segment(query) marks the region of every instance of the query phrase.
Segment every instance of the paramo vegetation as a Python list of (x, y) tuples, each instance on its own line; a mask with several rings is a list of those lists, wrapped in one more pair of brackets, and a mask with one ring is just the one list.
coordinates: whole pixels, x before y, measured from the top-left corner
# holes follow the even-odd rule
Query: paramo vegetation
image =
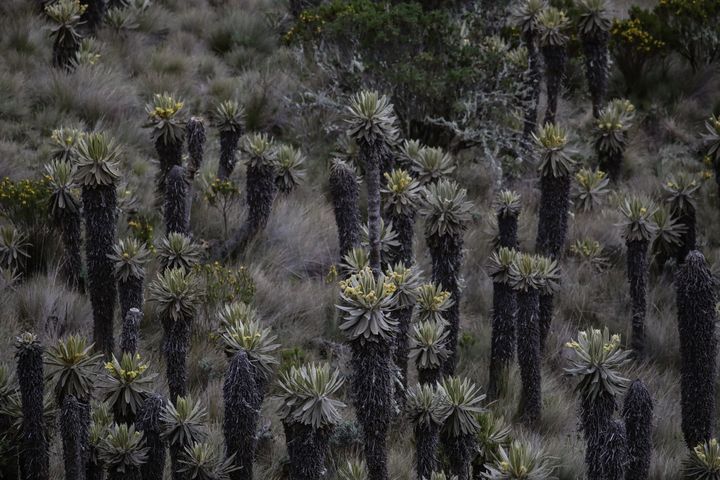
[(0, 5), (0, 417), (0, 478), (27, 480), (477, 480), (601, 480), (720, 479), (717, 421), (717, 346), (720, 185), (720, 2), (709, 0), (7, 0)]

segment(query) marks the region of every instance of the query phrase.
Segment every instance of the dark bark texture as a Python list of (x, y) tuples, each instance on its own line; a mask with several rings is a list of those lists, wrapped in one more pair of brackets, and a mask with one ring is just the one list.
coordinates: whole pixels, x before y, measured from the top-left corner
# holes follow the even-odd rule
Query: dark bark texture
[(414, 429), (416, 456), (416, 468), (418, 480), (429, 479), (432, 473), (438, 469), (438, 457), (440, 426), (435, 424), (429, 426), (424, 424), (417, 424)]
[(514, 358), (515, 342), (515, 317), (517, 309), (517, 300), (516, 293), (512, 287), (507, 284), (494, 282), (493, 287), (493, 300), (490, 368), (489, 372), (488, 395), (489, 399), (496, 399), (507, 392), (508, 368)]
[(203, 119), (199, 117), (191, 117), (186, 126), (186, 134), (188, 149), (188, 160), (186, 170), (187, 191), (186, 200), (186, 225), (190, 225), (190, 215), (194, 195), (193, 188), (193, 182), (204, 161), (204, 150), (206, 139), (205, 125)]
[(116, 469), (110, 468), (108, 472), (107, 480), (143, 480), (141, 476), (141, 472), (139, 467), (125, 467), (121, 471)]
[(338, 162), (332, 166), (329, 179), (330, 192), (337, 226), (341, 260), (353, 247), (359, 246), (361, 226), (359, 204), (359, 188), (356, 177), (355, 172), (345, 164)]
[(628, 461), (625, 472), (625, 480), (647, 480), (648, 476), (652, 453), (652, 433), (653, 411), (654, 407), (652, 397), (643, 382), (638, 379), (631, 384), (624, 401), (622, 415), (624, 419), (628, 451)]
[(497, 214), (498, 232), (498, 247), (517, 248), (518, 244), (518, 214)]
[(86, 480), (105, 480), (105, 473), (103, 465), (98, 465), (92, 462), (88, 462), (87, 466), (86, 475)]
[(392, 222), (393, 228), (398, 235), (399, 246), (394, 248), (392, 258), (392, 262), (401, 262), (408, 268), (412, 266), (413, 262), (413, 250), (414, 230), (415, 220), (414, 215), (397, 215), (393, 213), (387, 213), (387, 221)]
[(36, 341), (31, 345), (25, 345), (19, 348), (16, 353), (17, 363), (17, 377), (21, 397), (22, 413), (22, 423), (20, 437), (20, 451), (19, 455), (21, 475), (21, 480), (49, 480), (49, 466), (48, 443), (46, 427), (44, 420), (44, 409), (43, 402), (44, 396), (43, 347)]
[(137, 308), (133, 307), (128, 312), (124, 318), (121, 333), (121, 343), (120, 345), (121, 353), (127, 353), (134, 356), (137, 352), (139, 343), (139, 327), (143, 317), (142, 312)]
[(461, 295), (459, 281), (461, 272), (463, 241), (462, 235), (427, 236), (426, 240), (430, 251), (432, 262), (432, 279), (434, 283), (441, 285), (443, 289), (449, 292), (454, 303), (446, 312), (445, 318), (449, 325), (449, 334), (447, 340), (447, 345), (449, 352), (448, 357), (444, 363), (442, 370), (445, 375), (453, 375), (457, 361), (457, 345), (459, 333)]
[(648, 241), (644, 240), (632, 240), (626, 242), (627, 248), (627, 273), (630, 290), (631, 303), (632, 307), (632, 329), (631, 346), (637, 356), (642, 357), (645, 349), (645, 329), (646, 307), (646, 295), (648, 272), (647, 252), (648, 246)]
[(86, 467), (88, 459), (88, 431), (90, 423), (90, 408), (88, 404), (77, 399), (73, 395), (68, 395), (63, 400), (60, 421), (62, 436), (63, 453), (66, 480), (86, 480)]
[(124, 320), (132, 307), (142, 311), (144, 302), (143, 287), (144, 281), (144, 277), (139, 277), (129, 276), (127, 280), (118, 279), (118, 289), (120, 308), (120, 318)]
[(187, 182), (185, 169), (181, 166), (172, 166), (172, 168), (167, 176), (165, 187), (165, 198), (163, 211), (166, 230), (166, 235), (173, 233), (181, 233), (187, 236), (190, 234), (188, 221), (189, 217), (187, 213), (188, 204), (187, 201)]
[(223, 389), (225, 412), (223, 420), (223, 430), (225, 438), (227, 455), (235, 455), (235, 465), (240, 469), (230, 474), (231, 480), (253, 480), (253, 464), (257, 439), (256, 433), (260, 414), (259, 406), (262, 398), (258, 392), (247, 355), (244, 351), (239, 351), (232, 357), (226, 373)]
[(443, 375), (442, 368), (438, 367), (439, 368), (432, 368), (422, 369), (418, 368), (418, 380), (420, 384), (425, 385), (434, 385), (442, 379)]
[(539, 324), (539, 290), (532, 289), (528, 291), (517, 291), (517, 353), (522, 385), (520, 401), (518, 414), (522, 422), (529, 426), (533, 426), (540, 420), (542, 405)]
[(220, 158), (218, 166), (217, 177), (221, 180), (225, 180), (230, 177), (234, 169), (236, 162), (236, 152), (241, 132), (238, 130), (231, 129), (229, 130), (220, 131)]
[(249, 164), (247, 168), (246, 189), (246, 195), (248, 214), (244, 227), (244, 237), (238, 246), (243, 247), (261, 231), (266, 227), (277, 191), (276, 185), (274, 181), (275, 171), (273, 166), (266, 162), (259, 165)]
[(607, 173), (610, 180), (614, 182), (619, 179), (621, 174), (624, 154), (623, 150), (602, 151), (597, 148), (596, 147), (599, 160), (599, 166), (601, 170)]
[(598, 118), (605, 101), (607, 89), (608, 71), (608, 52), (609, 32), (600, 31), (582, 38), (582, 44), (584, 55), (586, 77), (591, 98), (594, 118)]
[[(566, 241), (568, 226), (568, 212), (570, 204), (570, 191), (571, 179), (569, 175), (557, 177), (550, 174), (541, 176), (541, 195), (537, 236), (536, 241), (536, 252), (542, 255), (557, 259), (561, 256)], [(544, 349), (545, 342), (551, 327), (553, 311), (553, 294), (540, 296), (540, 350)]]
[(163, 476), (165, 467), (166, 451), (166, 446), (161, 437), (161, 430), (160, 417), (165, 401), (160, 395), (152, 394), (146, 398), (138, 414), (136, 422), (136, 427), (137, 431), (141, 431), (143, 435), (144, 444), (148, 449), (147, 462), (141, 467), (142, 480), (163, 480)]
[(367, 204), (369, 255), (369, 264), (376, 277), (381, 273), (381, 247), (380, 243), (381, 229), (380, 171), (383, 154), (381, 142), (377, 141), (369, 145), (367, 142), (360, 142), (360, 155), (363, 161), (365, 168), (365, 181), (367, 188)]
[(543, 122), (544, 124), (555, 123), (557, 110), (558, 101), (565, 73), (567, 58), (566, 46), (552, 46), (548, 45), (541, 48), (546, 68), (547, 106)]
[(470, 480), (471, 467), (471, 463), (476, 454), (477, 441), (474, 435), (470, 434), (468, 435), (462, 435), (455, 437), (450, 437), (444, 438), (444, 450), (449, 462), (450, 471), (452, 475), (456, 476), (458, 480)]
[(405, 401), (405, 392), (407, 385), (408, 361), (408, 332), (412, 320), (413, 306), (396, 310), (393, 314), (394, 318), (398, 321), (398, 331), (394, 338), (393, 355), (393, 362), (399, 371), (402, 388), (396, 389), (395, 393), (396, 401), (401, 411), (404, 409)]
[(523, 42), (527, 49), (528, 53), (529, 70), (527, 92), (524, 121), (523, 136), (525, 139), (529, 139), (532, 133), (536, 130), (537, 122), (537, 115), (540, 93), (540, 86), (542, 78), (541, 65), (541, 61), (537, 44), (536, 34), (529, 32), (523, 35)]
[(586, 450), (585, 457), (587, 480), (616, 480), (623, 477), (610, 477), (608, 472), (614, 469), (609, 467), (608, 456), (610, 453), (610, 445), (614, 440), (612, 436), (615, 432), (612, 427), (613, 421), (613, 414), (616, 409), (616, 402), (612, 395), (604, 393), (593, 400), (588, 397), (583, 398), (581, 402), (581, 424), (586, 443)]
[(393, 396), (393, 381), (392, 362), (390, 345), (383, 341), (366, 341), (362, 345), (359, 340), (353, 343), (351, 364), (353, 368), (351, 383), (352, 397), (358, 421), (363, 431), (364, 448), (368, 471), (368, 480), (388, 480), (387, 451), (387, 437), (392, 418)]
[(65, 281), (67, 286), (72, 289), (82, 289), (82, 267), (81, 248), (82, 244), (81, 223), (80, 211), (71, 212), (66, 210), (56, 222), (57, 223), (61, 234), (63, 246), (63, 256), (62, 263), (60, 267), (60, 275)]
[(708, 265), (700, 251), (692, 251), (677, 271), (675, 280), (679, 338), (680, 342), (681, 401), (682, 419), (681, 426), (687, 447), (692, 448), (712, 437), (715, 424), (715, 390), (717, 347), (717, 341), (715, 327), (717, 321), (715, 283)]
[(290, 480), (320, 480), (326, 472), (325, 459), (327, 455), (331, 429), (327, 428), (314, 429), (308, 425), (295, 422), (291, 423), (283, 422), (288, 453), (290, 460)]
[(117, 297), (117, 290), (113, 262), (108, 256), (112, 251), (116, 236), (117, 206), (116, 189), (114, 185), (107, 186), (83, 187), (82, 196), (85, 222), (86, 242), (86, 258), (88, 274), (88, 287), (93, 314), (93, 337), (96, 349), (104, 353), (106, 357), (112, 353), (114, 345), (113, 332), (114, 311)]
[(158, 205), (162, 205), (164, 199), (166, 179), (168, 175), (173, 167), (182, 165), (182, 154), (183, 146), (182, 141), (171, 141), (166, 143), (163, 137), (159, 136), (155, 141), (155, 147), (159, 162), (159, 169), (156, 175), (156, 194)]
[(102, 22), (107, 8), (107, 4), (106, 0), (88, 0), (85, 2), (87, 8), (81, 17), (81, 21), (83, 22), (82, 27), (93, 35)]
[(175, 320), (167, 319), (163, 319), (163, 325), (165, 332), (163, 344), (163, 352), (166, 362), (166, 369), (170, 398), (173, 403), (177, 402), (177, 397), (185, 397), (187, 393), (187, 356), (189, 352), (192, 318)]
[(678, 221), (678, 225), (683, 225), (686, 229), (680, 236), (680, 243), (677, 248), (676, 253), (676, 260), (678, 264), (682, 263), (690, 252), (696, 249), (696, 212), (694, 206), (689, 205), (682, 211), (677, 213)]
[(62, 37), (56, 37), (53, 43), (53, 66), (56, 68), (63, 69), (69, 72), (73, 70), (75, 65), (76, 55), (79, 48), (79, 42), (70, 35), (65, 35)]

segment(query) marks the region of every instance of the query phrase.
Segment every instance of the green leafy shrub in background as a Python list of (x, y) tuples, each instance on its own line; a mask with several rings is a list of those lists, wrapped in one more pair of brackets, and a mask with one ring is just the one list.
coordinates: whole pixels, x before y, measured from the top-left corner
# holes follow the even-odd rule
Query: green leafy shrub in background
[(610, 49), (616, 65), (624, 79), (627, 90), (632, 90), (644, 76), (647, 65), (652, 65), (654, 61), (664, 54), (665, 48), (665, 42), (657, 36), (657, 18), (645, 10), (634, 8), (629, 11), (629, 17), (625, 19), (615, 19), (611, 28), (611, 36)]
[(687, 60), (694, 72), (720, 58), (720, 30), (718, 26), (720, 19), (720, 3), (715, 0), (660, 0), (652, 13), (658, 17), (657, 25), (661, 25), (660, 37), (667, 45), (671, 49)]
[[(483, 57), (481, 42), (470, 36), (469, 32), (482, 32), (488, 25), (474, 25), (479, 21), (487, 21), (486, 12), (504, 7), (504, 2), (496, 2), (481, 11), (468, 13), (465, 22), (458, 20), (451, 8), (433, 8), (418, 2), (402, 2), (389, 4), (370, 0), (333, 1), (302, 12), (294, 26), (285, 34), (284, 41), (290, 44), (302, 43), (318, 46), (316, 58), (322, 68), (337, 75), (339, 89), (345, 92), (357, 91), (361, 85), (369, 85), (381, 91), (389, 93), (393, 100), (403, 134), (410, 138), (417, 138), (431, 145), (446, 142), (452, 137), (445, 126), (433, 123), (429, 119), (455, 119), (465, 112), (457, 109), (469, 97), (468, 93), (479, 88), (483, 69), (476, 68)], [(473, 108), (482, 108), (478, 103)]]

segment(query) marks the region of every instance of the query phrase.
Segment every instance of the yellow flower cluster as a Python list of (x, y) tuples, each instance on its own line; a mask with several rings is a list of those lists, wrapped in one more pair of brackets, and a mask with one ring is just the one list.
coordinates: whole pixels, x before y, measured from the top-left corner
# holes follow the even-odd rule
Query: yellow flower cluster
[(104, 368), (111, 376), (126, 383), (130, 383), (143, 374), (147, 370), (148, 366), (147, 364), (140, 363), (141, 358), (140, 354), (136, 354), (133, 360), (129, 362), (122, 362), (126, 365), (122, 366), (116, 362), (118, 361), (105, 363)]
[(0, 183), (0, 214), (10, 219), (13, 223), (24, 224), (28, 225), (39, 221), (43, 221), (46, 213), (48, 200), (51, 194), (50, 180), (48, 176), (44, 176), (37, 180), (25, 179), (18, 181), (14, 181), (5, 176)]
[(543, 129), (539, 139), (543, 147), (552, 150), (558, 149), (564, 147), (567, 143), (567, 135), (561, 128), (557, 128), (552, 125), (548, 125)]
[(134, 238), (148, 244), (150, 249), (153, 252), (155, 248), (152, 244), (154, 229), (153, 225), (147, 220), (141, 217), (136, 217), (128, 220), (127, 224)]
[(601, 181), (607, 177), (606, 173), (600, 170), (592, 170), (584, 168), (576, 173), (575, 177), (579, 185), (584, 188), (590, 188), (596, 185)]
[(424, 306), (427, 310), (434, 311), (439, 311), (440, 309), (450, 297), (450, 292), (446, 291), (442, 291), (433, 297), (430, 303)]
[(168, 94), (156, 94), (153, 98), (153, 104), (152, 109), (148, 107), (147, 111), (150, 118), (154, 120), (166, 121), (172, 119), (184, 106), (184, 102), (178, 101)]
[[(397, 286), (393, 282), (392, 277), (385, 277), (380, 294), (380, 299), (375, 288), (369, 283), (357, 282), (343, 280), (338, 283), (344, 296), (357, 301), (373, 304), (391, 295), (397, 290)], [(369, 266), (364, 269), (366, 273), (370, 271)]]
[(407, 172), (403, 171), (396, 172), (396, 175), (392, 176), (388, 173), (383, 174), (387, 180), (388, 188), (394, 193), (399, 194), (405, 192), (411, 184), (413, 180)]
[(213, 206), (219, 199), (223, 199), (224, 201), (228, 201), (239, 195), (239, 190), (235, 184), (235, 183), (230, 180), (223, 180), (217, 178), (216, 177), (206, 190), (204, 195), (206, 200)]
[(642, 53), (648, 53), (662, 49), (666, 44), (662, 41), (654, 38), (648, 31), (644, 29), (639, 19), (634, 19), (633, 18), (620, 20), (616, 18), (611, 29), (611, 33), (614, 38), (632, 47)]
[(209, 305), (219, 304), (236, 301), (241, 301), (248, 304), (253, 298), (255, 291), (255, 284), (250, 274), (245, 267), (241, 266), (236, 269), (226, 268), (217, 261), (210, 264), (198, 265), (194, 267), (195, 271), (204, 277), (206, 290), (206, 299)]

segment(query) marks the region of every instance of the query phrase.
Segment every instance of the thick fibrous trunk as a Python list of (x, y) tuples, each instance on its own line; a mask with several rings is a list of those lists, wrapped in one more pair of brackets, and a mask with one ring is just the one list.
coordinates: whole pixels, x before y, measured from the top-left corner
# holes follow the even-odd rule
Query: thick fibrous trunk
[(187, 213), (187, 182), (185, 169), (181, 166), (175, 166), (172, 167), (166, 178), (164, 208), (163, 210), (166, 230), (166, 235), (173, 233), (180, 233), (187, 236), (190, 234), (188, 221), (189, 217)]
[(600, 169), (608, 174), (608, 176), (613, 182), (618, 180), (622, 169), (623, 157), (624, 155), (623, 150), (618, 150), (602, 151), (598, 149), (599, 165)]
[(64, 35), (66, 36), (56, 38), (53, 44), (53, 67), (64, 69), (69, 72), (74, 69), (74, 64), (79, 46), (78, 40), (69, 35)]
[(86, 480), (104, 480), (105, 475), (104, 466), (96, 464), (92, 462), (88, 462), (87, 466), (86, 475)]
[[(568, 228), (569, 197), (571, 180), (569, 175), (556, 177), (550, 173), (541, 177), (541, 195), (537, 236), (536, 241), (536, 249), (537, 253), (556, 259), (560, 257), (564, 247)], [(553, 314), (553, 294), (540, 296), (540, 350), (544, 349), (546, 339), (549, 333)]]
[(139, 328), (143, 315), (139, 308), (133, 307), (128, 312), (124, 318), (123, 321), (121, 333), (121, 343), (120, 347), (122, 353), (127, 353), (134, 356), (137, 352), (139, 341)]
[(544, 59), (546, 68), (547, 102), (547, 107), (544, 119), (544, 124), (555, 123), (557, 110), (558, 100), (565, 72), (567, 60), (567, 54), (565, 46), (554, 46), (548, 45), (541, 48)]
[(103, 20), (107, 7), (106, 0), (87, 0), (83, 3), (87, 5), (87, 7), (80, 20), (84, 23), (80, 24), (91, 33), (94, 33), (101, 24)]
[(506, 393), (508, 368), (514, 357), (515, 341), (515, 316), (517, 308), (516, 292), (508, 284), (495, 282), (493, 286), (492, 330), (490, 368), (489, 373), (488, 398), (495, 399)]
[(117, 292), (113, 262), (108, 256), (112, 251), (116, 234), (117, 207), (116, 190), (114, 185), (83, 187), (82, 194), (85, 221), (86, 241), (86, 258), (88, 274), (88, 287), (93, 314), (93, 336), (96, 349), (104, 353), (106, 357), (112, 353), (114, 344), (113, 335), (113, 321)]
[(244, 351), (238, 351), (231, 360), (226, 373), (223, 389), (225, 412), (223, 420), (223, 429), (227, 454), (235, 456), (235, 466), (240, 468), (230, 474), (231, 480), (253, 480), (253, 462), (257, 440), (256, 433), (260, 412), (259, 408), (261, 397), (258, 392), (247, 355)]
[(271, 164), (264, 163), (258, 166), (249, 165), (247, 169), (247, 187), (248, 223), (251, 232), (256, 233), (266, 227), (268, 221), (277, 189), (274, 180), (274, 169)]
[(401, 377), (402, 389), (397, 389), (395, 395), (399, 408), (402, 411), (405, 404), (405, 390), (407, 386), (408, 358), (408, 332), (412, 319), (413, 307), (409, 306), (395, 311), (393, 315), (398, 322), (398, 330), (394, 340), (395, 340), (393, 351), (393, 360), (400, 373)]
[(498, 232), (498, 247), (516, 248), (518, 244), (518, 218), (517, 214), (508, 213), (508, 214), (497, 214)]
[(164, 199), (166, 179), (168, 175), (173, 167), (182, 165), (182, 142), (171, 141), (166, 143), (164, 137), (160, 136), (155, 141), (155, 147), (159, 162), (159, 169), (156, 175), (156, 194), (158, 205), (162, 205)]
[(539, 254), (558, 259), (564, 247), (568, 228), (569, 192), (572, 178), (568, 175), (557, 177), (549, 174), (541, 176), (541, 195), (538, 228), (536, 243), (536, 250)]
[(585, 71), (592, 102), (593, 114), (594, 118), (598, 118), (605, 101), (607, 88), (608, 70), (608, 50), (609, 32), (601, 31), (583, 38), (582, 43), (585, 61)]
[(372, 270), (376, 277), (381, 273), (381, 247), (380, 243), (381, 229), (381, 210), (380, 187), (380, 170), (382, 159), (381, 145), (361, 142), (360, 147), (360, 156), (364, 160), (365, 172), (365, 179), (367, 187), (368, 231), (369, 255), (369, 263)]
[(631, 345), (637, 356), (643, 356), (645, 345), (646, 290), (648, 270), (647, 256), (648, 240), (632, 240), (626, 242), (627, 248), (627, 271), (632, 307), (632, 330)]
[(187, 357), (190, 344), (191, 326), (192, 318), (181, 318), (176, 321), (167, 318), (163, 322), (165, 332), (163, 344), (163, 351), (166, 361), (166, 371), (171, 402), (175, 403), (178, 397), (185, 397), (187, 393)]
[(186, 225), (190, 225), (190, 215), (194, 195), (193, 188), (193, 182), (197, 173), (200, 169), (204, 160), (204, 148), (206, 140), (205, 126), (201, 117), (191, 117), (186, 126), (186, 134), (188, 149), (188, 160), (186, 170), (187, 191), (186, 198)]
[(528, 54), (529, 71), (527, 88), (528, 90), (525, 100), (526, 105), (525, 110), (523, 134), (524, 138), (528, 139), (535, 130), (537, 122), (537, 115), (540, 92), (540, 85), (542, 77), (540, 57), (536, 41), (536, 37), (531, 31), (523, 35), (524, 44), (527, 48)]
[(368, 480), (388, 480), (387, 451), (387, 436), (392, 416), (393, 394), (392, 361), (389, 345), (383, 341), (366, 341), (362, 345), (358, 339), (352, 346), (352, 357), (351, 361), (353, 370), (351, 381), (352, 397), (358, 421), (363, 430), (364, 448), (368, 471)]
[(449, 353), (448, 357), (444, 363), (442, 370), (445, 375), (453, 375), (457, 360), (457, 344), (459, 332), (460, 314), (460, 290), (459, 281), (462, 258), (463, 239), (461, 235), (445, 235), (440, 237), (434, 236), (426, 238), (432, 260), (432, 278), (434, 283), (441, 285), (444, 290), (449, 292), (453, 303), (446, 313), (445, 318), (448, 323), (449, 332), (447, 342)]
[(161, 396), (156, 394), (152, 394), (146, 398), (139, 412), (136, 422), (136, 429), (142, 433), (144, 444), (148, 449), (148, 454), (146, 463), (141, 468), (142, 480), (163, 480), (166, 455), (166, 448), (161, 436), (161, 431), (160, 416), (165, 402)]
[(442, 368), (438, 367), (439, 368), (428, 368), (424, 369), (418, 368), (418, 382), (422, 385), (434, 385), (442, 379), (443, 375)]
[(651, 395), (641, 380), (635, 380), (631, 385), (625, 397), (622, 415), (624, 419), (627, 439), (628, 457), (625, 474), (625, 480), (647, 480), (652, 453), (652, 436), (653, 404)]
[(359, 245), (361, 226), (359, 204), (359, 188), (354, 171), (343, 163), (336, 163), (331, 168), (329, 180), (330, 190), (338, 232), (338, 236), (341, 259), (353, 248)]
[(241, 135), (240, 130), (231, 130), (220, 131), (220, 157), (217, 174), (217, 178), (221, 180), (225, 180), (230, 177), (234, 169), (236, 161), (236, 152), (239, 139)]
[(438, 467), (438, 455), (440, 426), (435, 424), (430, 425), (419, 424), (414, 427), (416, 455), (416, 468), (418, 480), (429, 479), (432, 472), (436, 471)]
[(17, 375), (22, 407), (22, 423), (20, 437), (19, 461), (21, 473), (21, 480), (49, 480), (49, 467), (48, 444), (46, 428), (44, 421), (44, 404), (43, 348), (38, 344), (20, 347), (16, 355), (17, 359)]
[(527, 425), (532, 426), (540, 420), (542, 406), (541, 387), (540, 344), (539, 333), (539, 292), (535, 288), (528, 291), (517, 291), (517, 353), (522, 385), (519, 409), (519, 414), (522, 422)]
[(135, 308), (142, 311), (144, 301), (143, 288), (144, 278), (142, 277), (128, 276), (127, 280), (118, 279), (118, 288), (120, 308), (120, 318), (125, 319), (130, 309)]
[(143, 480), (141, 476), (141, 472), (139, 467), (126, 467), (121, 470), (109, 469), (108, 474), (107, 480)]
[(86, 466), (88, 459), (88, 432), (90, 421), (90, 409), (88, 404), (77, 399), (71, 395), (67, 395), (62, 402), (61, 419), (60, 426), (61, 426), (65, 474), (65, 480), (86, 480)]
[(325, 474), (325, 460), (327, 453), (331, 429), (326, 428), (314, 429), (308, 425), (295, 422), (291, 423), (283, 422), (290, 465), (290, 480), (320, 480)]
[[(585, 461), (588, 480), (612, 480), (606, 474), (606, 467), (607, 457), (609, 453), (608, 444), (611, 440), (608, 435), (610, 431), (616, 404), (614, 397), (606, 392), (593, 399), (586, 397), (581, 400), (581, 423), (586, 445)], [(623, 477), (612, 477), (618, 479)]]
[(397, 215), (393, 213), (387, 213), (387, 220), (392, 222), (393, 228), (398, 235), (399, 246), (394, 249), (393, 262), (401, 262), (408, 268), (412, 266), (413, 260), (414, 219), (414, 215)]
[(710, 270), (702, 254), (692, 250), (677, 272), (675, 281), (681, 365), (681, 389), (682, 429), (687, 447), (692, 448), (712, 438), (715, 422), (715, 390), (717, 343), (715, 326), (717, 321), (715, 283)]
[(476, 447), (477, 441), (474, 435), (468, 434), (455, 437), (449, 437), (444, 439), (444, 449), (449, 461), (451, 474), (457, 477), (457, 480), (470, 480), (470, 469), (471, 463), (476, 454)]
[(680, 243), (677, 248), (676, 255), (676, 260), (678, 264), (683, 263), (689, 252), (696, 249), (696, 214), (694, 206), (688, 203), (684, 210), (678, 213), (678, 225), (682, 225), (685, 227), (685, 231), (680, 234)]
[(60, 275), (65, 281), (68, 287), (72, 289), (82, 289), (81, 278), (82, 267), (81, 248), (82, 243), (81, 234), (81, 219), (79, 211), (71, 212), (66, 209), (57, 221), (61, 234), (63, 246), (63, 256), (62, 263), (60, 267)]

